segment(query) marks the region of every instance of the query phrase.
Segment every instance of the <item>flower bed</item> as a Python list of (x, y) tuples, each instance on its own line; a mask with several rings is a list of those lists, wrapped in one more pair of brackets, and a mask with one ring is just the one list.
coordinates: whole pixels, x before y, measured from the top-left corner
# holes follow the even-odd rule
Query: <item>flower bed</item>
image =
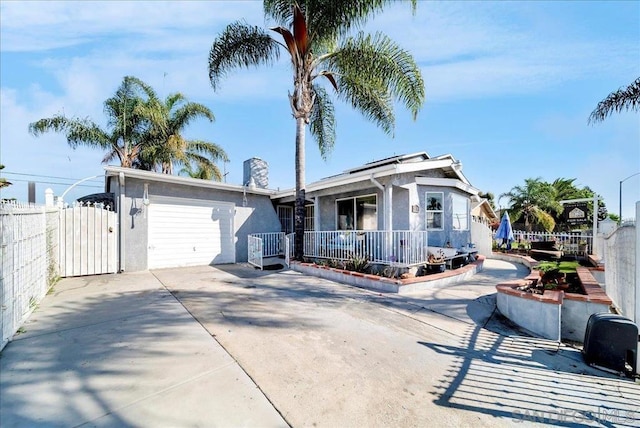
[(453, 284), (464, 281), (470, 278), (476, 273), (481, 271), (485, 257), (479, 255), (475, 261), (457, 269), (423, 276), (417, 276), (398, 279), (363, 273), (309, 263), (304, 263), (292, 261), (290, 267), (294, 270), (306, 274), (323, 278), (342, 283), (376, 291), (402, 294), (438, 286)]

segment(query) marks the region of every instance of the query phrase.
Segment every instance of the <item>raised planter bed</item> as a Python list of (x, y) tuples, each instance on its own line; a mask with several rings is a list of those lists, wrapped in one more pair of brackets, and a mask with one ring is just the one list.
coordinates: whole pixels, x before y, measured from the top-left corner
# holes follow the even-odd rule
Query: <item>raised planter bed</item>
[[(539, 273), (534, 271), (526, 278), (502, 283), (495, 286), (498, 292), (497, 301), (498, 310), (513, 322), (530, 331), (542, 337), (553, 340), (559, 340), (566, 339), (582, 343), (589, 316), (594, 313), (610, 312), (612, 301), (601, 288), (587, 267), (578, 267), (577, 272), (584, 294), (580, 294), (554, 290), (546, 290), (543, 295), (529, 293), (516, 289), (530, 283), (534, 276)], [(496, 258), (524, 264), (531, 268), (537, 265), (536, 261), (522, 256), (500, 254)]]
[(290, 268), (294, 270), (308, 275), (315, 276), (350, 285), (371, 290), (382, 292), (403, 294), (439, 286), (454, 284), (469, 279), (476, 273), (481, 271), (485, 257), (480, 254), (475, 261), (467, 265), (454, 270), (448, 270), (438, 273), (401, 279), (393, 279), (375, 275), (361, 273), (318, 265), (311, 263), (291, 262)]

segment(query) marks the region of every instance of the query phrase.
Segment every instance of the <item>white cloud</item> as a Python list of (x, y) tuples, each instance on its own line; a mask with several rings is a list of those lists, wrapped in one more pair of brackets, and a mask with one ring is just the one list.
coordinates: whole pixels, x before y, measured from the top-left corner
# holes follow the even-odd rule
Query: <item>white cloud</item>
[(0, 10), (3, 41), (2, 51), (40, 51), (82, 44), (107, 36), (128, 40), (133, 36), (155, 38), (156, 42), (161, 43), (163, 37), (176, 37), (175, 29), (180, 29), (181, 33), (190, 34), (213, 30), (214, 33), (233, 20), (245, 19), (249, 22), (262, 23), (262, 11), (260, 2), (218, 1), (214, 2), (202, 1), (167, 2), (157, 1), (32, 1), (26, 2), (6, 1), (1, 3)]

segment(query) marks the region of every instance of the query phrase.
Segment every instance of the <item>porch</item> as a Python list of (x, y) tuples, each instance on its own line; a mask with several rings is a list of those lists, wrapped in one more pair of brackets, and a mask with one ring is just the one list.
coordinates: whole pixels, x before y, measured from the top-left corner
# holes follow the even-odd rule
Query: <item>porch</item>
[[(434, 256), (438, 258), (438, 264), (446, 265), (450, 269), (461, 266), (474, 258), (477, 250), (467, 247), (456, 249), (429, 246), (427, 231), (367, 231), (361, 230), (343, 231), (305, 231), (303, 253), (304, 259), (346, 262), (360, 261), (384, 267), (407, 268), (432, 265)], [(259, 233), (248, 235), (248, 263), (263, 269), (265, 258), (282, 257), (288, 266), (293, 255), (293, 246), (294, 234), (278, 233)]]

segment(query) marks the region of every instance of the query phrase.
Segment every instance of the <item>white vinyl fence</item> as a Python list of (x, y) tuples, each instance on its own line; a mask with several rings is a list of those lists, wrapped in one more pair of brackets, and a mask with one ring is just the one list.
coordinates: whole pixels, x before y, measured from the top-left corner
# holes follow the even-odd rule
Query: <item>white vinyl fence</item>
[(1, 332), (0, 351), (4, 347), (43, 298), (58, 275), (58, 209), (34, 206), (26, 204), (0, 203), (0, 226), (1, 230), (0, 243), (0, 324)]
[(529, 243), (533, 242), (554, 240), (561, 246), (564, 254), (584, 255), (593, 253), (593, 235), (577, 232), (560, 232), (556, 233), (542, 232), (530, 232), (515, 230), (513, 232), (515, 242), (522, 243)]

